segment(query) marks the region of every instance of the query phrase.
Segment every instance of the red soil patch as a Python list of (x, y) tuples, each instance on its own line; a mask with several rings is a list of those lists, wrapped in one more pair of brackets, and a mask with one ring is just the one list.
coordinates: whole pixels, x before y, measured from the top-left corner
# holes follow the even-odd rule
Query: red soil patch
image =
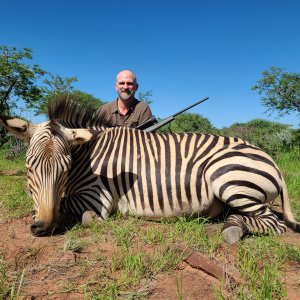
[[(112, 278), (118, 276), (118, 272), (112, 272), (107, 261), (111, 260), (112, 254), (116, 247), (113, 243), (106, 241), (101, 241), (87, 244), (79, 254), (71, 251), (64, 251), (63, 247), (65, 240), (65, 235), (40, 238), (33, 237), (28, 230), (32, 221), (30, 216), (21, 218), (8, 220), (0, 225), (0, 257), (2, 256), (7, 266), (7, 273), (9, 282), (18, 282), (20, 275), (24, 269), (24, 280), (20, 299), (84, 299), (84, 285), (94, 286), (101, 283), (108, 274)], [(237, 246), (228, 247), (230, 251), (220, 248), (217, 252), (213, 261), (200, 253), (192, 251), (181, 245), (176, 248), (181, 253), (185, 251), (185, 260), (172, 272), (159, 274), (144, 284), (135, 287), (135, 291), (145, 291), (144, 298), (149, 300), (162, 299), (177, 299), (181, 293), (183, 299), (195, 300), (200, 299), (216, 299), (216, 290), (221, 290), (229, 299), (233, 288), (241, 282), (239, 275), (233, 264), (235, 260)], [(300, 299), (300, 267), (299, 263), (290, 262), (285, 268), (286, 276), (286, 288), (288, 292), (288, 300)], [(299, 247), (299, 235), (289, 231), (281, 237), (286, 242)], [(126, 295), (122, 295), (119, 299), (126, 299)], [(88, 237), (88, 228), (85, 233)]]

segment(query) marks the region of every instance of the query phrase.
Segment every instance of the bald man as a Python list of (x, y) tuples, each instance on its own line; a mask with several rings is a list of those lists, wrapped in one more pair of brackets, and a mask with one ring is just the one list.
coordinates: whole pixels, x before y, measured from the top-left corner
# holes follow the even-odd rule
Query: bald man
[(117, 74), (115, 87), (118, 94), (118, 98), (114, 101), (103, 105), (100, 108), (100, 116), (105, 118), (105, 120), (109, 125), (114, 126), (124, 126), (133, 128), (147, 121), (152, 117), (152, 113), (148, 104), (144, 102), (140, 101), (135, 98), (135, 93), (138, 89), (138, 85), (137, 80), (135, 75), (132, 71), (128, 70), (123, 70)]

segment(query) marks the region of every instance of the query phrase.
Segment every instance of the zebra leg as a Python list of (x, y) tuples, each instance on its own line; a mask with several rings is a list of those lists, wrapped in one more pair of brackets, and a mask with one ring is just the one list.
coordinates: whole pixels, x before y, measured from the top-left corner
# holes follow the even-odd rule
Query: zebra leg
[[(230, 222), (229, 218), (228, 218), (222, 229), (222, 234), (223, 238), (227, 243), (232, 244), (237, 243), (241, 238), (249, 233), (248, 229), (245, 223), (243, 222), (235, 222), (235, 220), (232, 221), (234, 222)], [(239, 215), (235, 215), (236, 217), (240, 217)]]
[(60, 209), (60, 213), (63, 219), (66, 219), (65, 223), (67, 223), (74, 218), (76, 222), (81, 222), (84, 227), (89, 227), (95, 219), (101, 221), (106, 219), (110, 216), (111, 208), (110, 203), (104, 203), (101, 198), (92, 197), (87, 193), (78, 193), (63, 197), (61, 201)]
[(252, 212), (250, 216), (244, 209), (238, 209), (244, 214), (240, 215), (234, 214), (228, 217), (223, 227), (222, 232), (223, 238), (230, 244), (236, 243), (239, 239), (245, 235), (250, 233), (263, 234), (270, 234), (268, 233), (277, 234), (281, 234), (286, 231), (286, 226), (270, 209), (266, 204), (256, 205), (256, 209), (258, 205), (260, 207), (254, 211), (255, 213)]
[(90, 227), (93, 222), (93, 221), (97, 219), (97, 216), (96, 212), (92, 211), (85, 211), (82, 216), (82, 223), (83, 227)]

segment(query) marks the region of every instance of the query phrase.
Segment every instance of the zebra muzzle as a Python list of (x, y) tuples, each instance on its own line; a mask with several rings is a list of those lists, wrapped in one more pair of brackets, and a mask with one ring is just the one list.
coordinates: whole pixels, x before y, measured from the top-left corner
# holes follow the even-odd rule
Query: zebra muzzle
[(49, 232), (49, 226), (46, 222), (42, 221), (38, 221), (34, 223), (30, 226), (31, 233), (35, 236), (44, 236), (48, 234)]
[(42, 221), (38, 220), (40, 221), (37, 221), (30, 226), (30, 229), (33, 236), (39, 237), (57, 234), (63, 233), (66, 229), (66, 227), (62, 226), (58, 226), (55, 224), (50, 225), (49, 223)]

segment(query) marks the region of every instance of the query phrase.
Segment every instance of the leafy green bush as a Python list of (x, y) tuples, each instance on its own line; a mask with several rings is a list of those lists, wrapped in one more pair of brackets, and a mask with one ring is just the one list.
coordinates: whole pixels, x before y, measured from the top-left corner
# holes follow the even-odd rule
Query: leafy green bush
[(8, 133), (6, 137), (6, 143), (2, 146), (2, 150), (4, 151), (0, 151), (4, 154), (5, 159), (9, 160), (13, 160), (18, 158), (21, 157), (25, 157), (25, 155), (27, 148), (27, 144), (23, 141), (18, 139), (9, 133)]
[(183, 113), (176, 117), (174, 121), (173, 121), (169, 124), (162, 127), (159, 131), (164, 133), (172, 131), (170, 132), (180, 133), (184, 132), (205, 133), (218, 133), (218, 129), (215, 128), (208, 119), (198, 114), (192, 113)]
[(224, 135), (237, 137), (246, 140), (251, 143), (259, 147), (268, 153), (272, 155), (276, 155), (281, 151), (289, 151), (293, 150), (299, 146), (299, 133), (295, 130), (291, 129), (289, 125), (269, 121), (260, 119), (256, 119), (245, 123), (235, 123), (228, 128), (223, 128), (221, 132)]

